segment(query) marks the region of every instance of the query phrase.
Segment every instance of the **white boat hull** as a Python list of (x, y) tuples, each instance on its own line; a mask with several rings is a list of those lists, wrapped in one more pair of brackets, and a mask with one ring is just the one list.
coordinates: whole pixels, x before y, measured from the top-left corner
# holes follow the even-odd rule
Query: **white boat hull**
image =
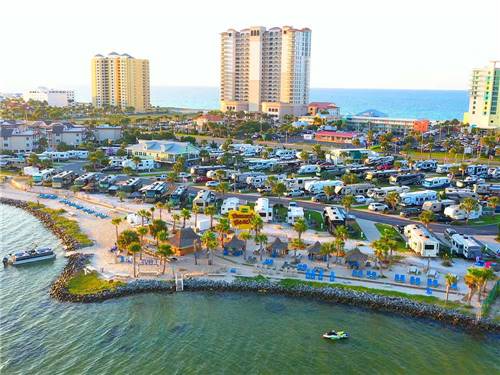
[(40, 261), (51, 260), (56, 258), (56, 256), (55, 254), (51, 254), (51, 255), (36, 257), (21, 260), (17, 261), (14, 260), (12, 263), (13, 266), (20, 265), (30, 263), (38, 262)]

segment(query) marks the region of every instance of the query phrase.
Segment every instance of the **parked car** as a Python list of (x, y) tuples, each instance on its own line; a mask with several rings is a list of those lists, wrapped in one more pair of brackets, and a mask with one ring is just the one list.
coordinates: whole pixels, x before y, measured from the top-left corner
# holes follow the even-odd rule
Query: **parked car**
[(187, 178), (191, 177), (191, 174), (190, 174), (186, 172), (181, 172), (178, 174), (178, 178)]
[(330, 202), (334, 200), (334, 196), (332, 196), (328, 197), (324, 192), (320, 192), (322, 193), (315, 194), (311, 199), (312, 202), (324, 202), (322, 203)]
[(205, 183), (205, 186), (210, 187), (216, 187), (220, 185), (220, 182), (218, 181), (209, 181)]
[(362, 195), (356, 195), (354, 197), (356, 204), (367, 204), (373, 202), (373, 200), (372, 198), (368, 198)]
[(299, 197), (304, 195), (304, 191), (297, 189), (289, 191), (288, 191), (283, 194), (287, 197)]
[(201, 176), (196, 178), (195, 178), (194, 182), (197, 183), (205, 183), (209, 181), (212, 181), (212, 179), (205, 176)]
[(375, 202), (373, 202), (368, 205), (368, 210), (377, 212), (380, 211), (384, 212), (384, 211), (388, 210), (388, 206), (386, 204)]
[(422, 211), (422, 209), (418, 207), (409, 207), (402, 209), (400, 212), (400, 216), (403, 217), (408, 218), (418, 216)]
[(270, 193), (272, 190), (272, 188), (268, 186), (265, 186), (257, 188), (257, 192), (262, 193), (260, 194), (265, 193)]
[(446, 228), (444, 232), (444, 236), (448, 241), (452, 241), (451, 240), (452, 235), (457, 234), (457, 231), (455, 229), (451, 228)]

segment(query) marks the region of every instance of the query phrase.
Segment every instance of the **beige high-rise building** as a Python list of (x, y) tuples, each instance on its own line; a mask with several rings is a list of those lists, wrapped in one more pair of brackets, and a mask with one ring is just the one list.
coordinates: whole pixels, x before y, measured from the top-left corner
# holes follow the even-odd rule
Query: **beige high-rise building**
[(110, 106), (116, 106), (124, 109), (127, 107), (133, 107), (136, 112), (144, 112), (150, 110), (150, 90), (149, 67), (149, 60), (145, 59), (136, 59), (127, 54), (119, 54), (113, 52), (106, 56), (96, 55), (92, 58), (92, 102), (94, 106), (100, 108)]
[(220, 98), (222, 111), (259, 111), (264, 112), (272, 116), (282, 118), (285, 114), (301, 115), (306, 113), (309, 100), (310, 59), (311, 51), (311, 30), (307, 28), (297, 29), (287, 26), (281, 28), (275, 27), (268, 30), (263, 27), (253, 27), (239, 31), (231, 29), (221, 33), (221, 77)]
[(469, 111), (464, 114), (464, 123), (468, 123), (472, 126), (484, 129), (500, 129), (500, 61), (491, 61), (489, 65), (480, 69), (474, 69), (471, 78), (471, 86), (469, 92)]

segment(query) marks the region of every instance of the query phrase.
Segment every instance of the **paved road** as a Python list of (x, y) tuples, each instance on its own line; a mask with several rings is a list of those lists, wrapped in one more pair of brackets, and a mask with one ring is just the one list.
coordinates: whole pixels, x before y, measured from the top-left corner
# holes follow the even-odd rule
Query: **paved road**
[[(351, 209), (350, 213), (361, 219), (392, 225), (400, 225), (417, 224), (420, 222), (392, 215), (377, 213), (361, 210)], [(498, 229), (496, 225), (478, 226), (451, 226), (446, 224), (434, 223), (429, 225), (429, 228), (433, 231), (439, 233), (443, 233), (446, 228), (453, 228), (460, 232), (460, 233), (474, 235), (492, 235), (497, 233)], [(245, 201), (254, 202), (261, 196), (258, 194), (247, 194), (232, 192), (227, 192), (225, 197), (233, 196)], [(315, 202), (307, 202), (296, 200), (297, 204), (305, 209), (312, 210), (322, 211), (326, 204)], [(293, 199), (285, 198), (268, 197), (272, 204), (280, 203), (286, 205)], [(207, 188), (203, 187), (191, 186), (189, 189), (192, 191), (202, 190)], [(219, 193), (216, 194), (221, 197)]]

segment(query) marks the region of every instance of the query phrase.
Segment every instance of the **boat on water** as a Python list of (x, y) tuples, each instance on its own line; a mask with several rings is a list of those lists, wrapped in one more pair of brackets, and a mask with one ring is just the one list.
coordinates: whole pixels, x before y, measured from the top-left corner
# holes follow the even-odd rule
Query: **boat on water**
[(332, 330), (323, 334), (323, 338), (332, 340), (336, 340), (345, 339), (349, 337), (349, 335), (347, 332), (343, 331), (336, 331)]
[(37, 262), (56, 259), (56, 255), (51, 248), (38, 248), (34, 247), (36, 248), (15, 253), (16, 254), (10, 254), (6, 257), (3, 258), (3, 263), (5, 267), (10, 264), (15, 266), (24, 264)]

